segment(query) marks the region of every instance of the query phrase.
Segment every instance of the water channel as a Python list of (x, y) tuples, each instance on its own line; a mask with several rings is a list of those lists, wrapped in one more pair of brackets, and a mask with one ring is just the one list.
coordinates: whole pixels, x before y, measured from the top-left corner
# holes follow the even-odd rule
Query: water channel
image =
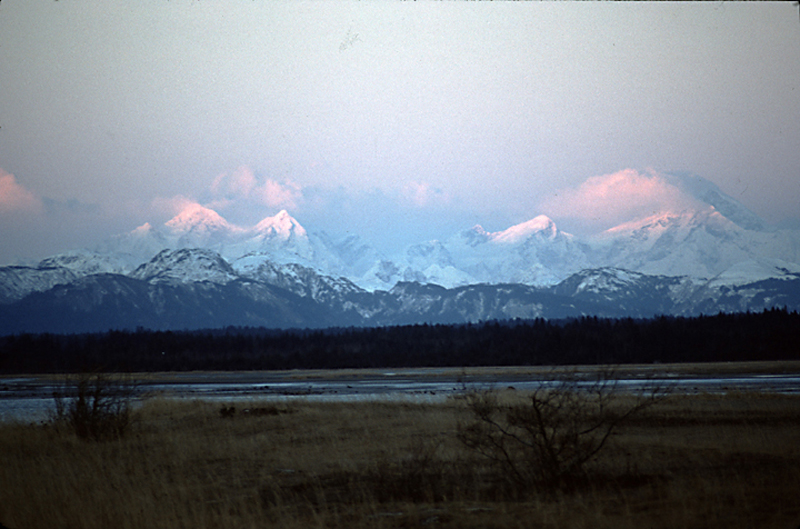
[[(578, 384), (590, 385), (602, 371), (593, 367), (564, 369), (565, 368), (436, 368), (258, 372), (204, 372), (140, 374), (131, 376), (138, 399), (157, 397), (176, 399), (197, 399), (227, 402), (301, 399), (330, 401), (391, 400), (405, 399), (426, 402), (437, 402), (457, 394), (475, 390), (508, 389), (527, 391), (556, 384), (565, 373), (586, 381)], [(732, 391), (800, 394), (800, 362), (781, 367), (764, 363), (753, 364), (689, 366), (683, 365), (678, 367), (624, 366), (613, 371), (613, 382), (620, 391), (671, 391), (685, 394), (700, 393), (723, 393)], [(54, 407), (53, 392), (66, 390), (64, 375), (34, 376), (0, 376), (0, 421), (36, 422), (46, 420)]]

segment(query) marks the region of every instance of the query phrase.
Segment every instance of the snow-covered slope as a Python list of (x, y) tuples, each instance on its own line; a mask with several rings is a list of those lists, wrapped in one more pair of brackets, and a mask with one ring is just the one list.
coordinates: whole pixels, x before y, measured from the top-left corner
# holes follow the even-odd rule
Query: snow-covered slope
[(251, 280), (264, 282), (290, 291), (302, 297), (308, 297), (317, 301), (327, 301), (333, 297), (341, 297), (360, 294), (364, 291), (347, 279), (321, 275), (313, 269), (297, 264), (280, 264), (267, 260), (251, 261), (246, 257), (235, 261), (233, 267), (240, 276)]
[(800, 261), (798, 246), (800, 242), (800, 233), (785, 231), (762, 231), (746, 230), (733, 222), (710, 206), (701, 210), (690, 210), (677, 213), (667, 212), (623, 224), (609, 230), (590, 240), (591, 249), (590, 260), (595, 266), (614, 266), (651, 274), (670, 275), (686, 275), (709, 278), (718, 274), (739, 262), (764, 258), (777, 258), (792, 262)]
[(542, 215), (499, 232), (487, 232), (479, 225), (459, 233), (444, 241), (431, 241), (410, 246), (401, 255), (375, 263), (368, 273), (355, 281), (366, 288), (390, 288), (399, 281), (412, 281), (435, 284), (449, 288), (478, 283), (519, 283), (539, 286), (553, 284), (588, 265), (586, 247), (572, 236), (559, 230), (551, 219)]
[(707, 287), (717, 288), (726, 286), (728, 287), (744, 285), (770, 279), (785, 280), (792, 280), (800, 277), (800, 264), (788, 262), (778, 259), (755, 259), (737, 263), (716, 276), (706, 283)]
[(631, 315), (648, 317), (659, 314), (668, 314), (674, 312), (675, 307), (685, 302), (701, 285), (702, 281), (686, 277), (654, 276), (618, 268), (599, 268), (583, 270), (571, 276), (553, 287), (553, 292), (580, 301), (613, 306), (622, 312)]
[(37, 266), (42, 268), (62, 267), (68, 269), (81, 276), (102, 273), (115, 273), (122, 274), (129, 273), (138, 266), (140, 260), (127, 255), (115, 252), (103, 252), (91, 250), (74, 250), (44, 259)]
[(81, 276), (69, 268), (57, 266), (41, 266), (36, 267), (18, 266), (0, 267), (0, 305), (14, 302), (21, 299), (34, 292), (42, 292), (50, 289), (57, 285), (67, 284)]
[(495, 283), (522, 283), (532, 285), (544, 285), (553, 284), (586, 266), (585, 249), (573, 236), (559, 230), (554, 222), (546, 216), (540, 215), (528, 221), (498, 232), (486, 232), (480, 225), (458, 234), (447, 242), (457, 263), (482, 282)]
[(786, 306), (797, 311), (798, 298), (800, 294), (800, 265), (775, 259), (760, 259), (738, 263), (699, 286), (678, 311), (689, 314), (746, 311), (758, 311), (769, 308)]
[(696, 199), (701, 203), (709, 205), (732, 222), (743, 229), (755, 231), (762, 231), (766, 229), (766, 223), (737, 200), (726, 194), (716, 185), (700, 176), (689, 173), (674, 172), (663, 175), (665, 180)]
[(182, 249), (178, 250), (164, 250), (158, 254), (150, 261), (137, 268), (130, 276), (139, 279), (152, 283), (165, 282), (190, 283), (206, 281), (219, 284), (225, 284), (238, 278), (238, 276), (229, 263), (214, 251), (205, 249)]

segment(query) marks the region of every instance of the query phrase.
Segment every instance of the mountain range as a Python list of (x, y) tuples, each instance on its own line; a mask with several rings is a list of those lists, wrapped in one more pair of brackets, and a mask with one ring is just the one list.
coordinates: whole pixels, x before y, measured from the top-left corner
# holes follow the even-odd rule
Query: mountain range
[(697, 206), (676, 211), (662, 211), (618, 225), (592, 237), (581, 238), (562, 231), (544, 214), (495, 233), (476, 226), (441, 240), (426, 241), (408, 247), (397, 255), (385, 256), (354, 235), (338, 240), (322, 232), (309, 232), (285, 210), (246, 229), (230, 223), (213, 210), (195, 203), (158, 228), (147, 224), (90, 249), (75, 250), (47, 258), (34, 266), (0, 266), (0, 333), (33, 332), (78, 332), (125, 328), (175, 329), (229, 326), (310, 327), (384, 325), (415, 323), (452, 323), (511, 318), (561, 318), (585, 315), (647, 317), (659, 314), (684, 315), (781, 307), (800, 309), (800, 231), (769, 228), (756, 215), (708, 181), (692, 175), (670, 174), (671, 183), (695, 199)]

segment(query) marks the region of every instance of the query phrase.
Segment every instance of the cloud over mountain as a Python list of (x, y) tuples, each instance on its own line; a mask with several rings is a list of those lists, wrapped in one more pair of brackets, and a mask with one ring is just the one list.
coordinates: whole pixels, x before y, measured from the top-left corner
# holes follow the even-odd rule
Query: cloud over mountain
[(426, 182), (413, 181), (406, 183), (402, 190), (402, 195), (405, 200), (415, 206), (420, 208), (437, 204), (446, 204), (449, 200), (449, 196), (445, 191)]
[(43, 209), (43, 205), (41, 199), (22, 185), (18, 183), (15, 176), (0, 168), (0, 214), (21, 213), (41, 213)]
[(218, 207), (223, 208), (234, 203), (241, 206), (243, 202), (248, 205), (265, 206), (277, 209), (290, 209), (295, 210), (303, 201), (303, 193), (300, 185), (291, 181), (279, 182), (273, 179), (258, 177), (249, 166), (241, 166), (232, 172), (220, 174), (212, 183), (209, 190), (212, 197), (212, 204)]
[(652, 170), (642, 172), (632, 169), (626, 169), (613, 173), (589, 178), (577, 188), (569, 188), (561, 191), (555, 196), (545, 200), (540, 205), (540, 209), (549, 216), (574, 222), (583, 230), (597, 232), (634, 219), (651, 216), (659, 213), (670, 212), (678, 213), (688, 209), (706, 209), (708, 205), (702, 203), (670, 181), (664, 176)]

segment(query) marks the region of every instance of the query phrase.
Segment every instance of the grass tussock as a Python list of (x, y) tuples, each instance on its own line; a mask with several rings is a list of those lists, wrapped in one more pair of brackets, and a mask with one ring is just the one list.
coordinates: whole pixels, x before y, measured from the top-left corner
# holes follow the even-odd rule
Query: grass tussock
[(688, 527), (769, 527), (795, 529), (800, 523), (797, 488), (800, 483), (800, 397), (732, 394), (725, 396), (675, 396), (657, 403), (619, 425), (603, 450), (582, 469), (582, 479), (568, 489), (521, 485), (499, 466), (459, 441), (459, 430), (474, 419), (467, 399), (453, 399), (437, 405), (406, 402), (316, 403), (302, 401), (237, 404), (151, 400), (135, 411), (126, 435), (96, 442), (79, 438), (74, 431), (55, 425), (0, 424), (0, 522), (11, 528), (104, 528), (411, 527), (663, 528)]

